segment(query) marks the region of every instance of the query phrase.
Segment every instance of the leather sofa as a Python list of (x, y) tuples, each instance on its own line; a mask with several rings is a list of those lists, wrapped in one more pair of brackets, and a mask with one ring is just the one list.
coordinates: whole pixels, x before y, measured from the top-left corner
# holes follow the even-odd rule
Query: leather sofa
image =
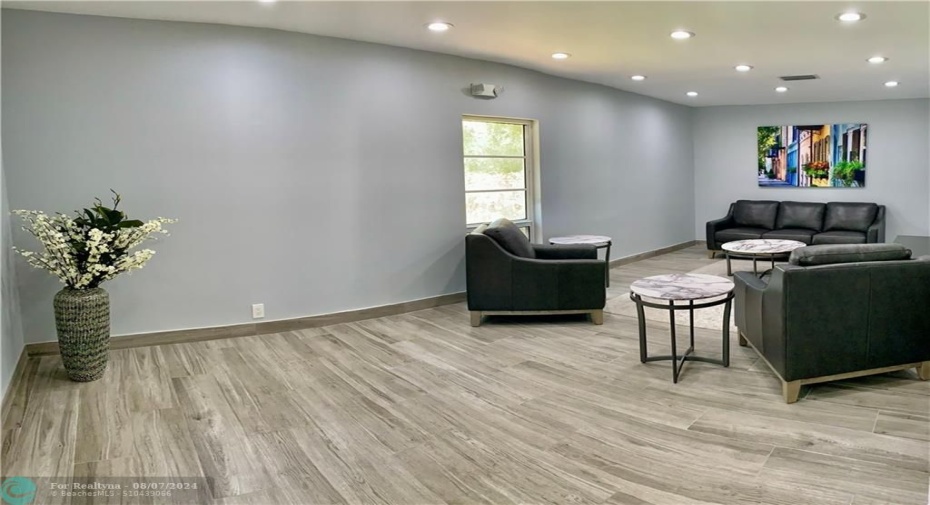
[(513, 223), (505, 219), (499, 219), (487, 225), (482, 225), (466, 236), (466, 265), (467, 303), (472, 326), (479, 326), (484, 315), (515, 315), (588, 313), (595, 324), (603, 324), (603, 309), (606, 303), (606, 262), (597, 259), (597, 249), (592, 245), (533, 245)]
[(740, 336), (740, 345), (751, 345), (782, 381), (785, 401), (790, 404), (797, 400), (801, 385), (844, 379), (917, 367), (919, 377), (925, 381), (930, 378), (930, 255), (911, 260), (911, 251), (900, 244), (867, 244), (863, 245), (820, 245), (801, 248), (792, 252), (788, 263), (774, 268), (767, 282), (748, 272), (736, 272), (735, 277), (735, 320)]
[(725, 242), (749, 239), (783, 239), (800, 241), (809, 245), (836, 244), (879, 243), (885, 241), (885, 206), (872, 203), (839, 202), (821, 203), (809, 202), (740, 200), (731, 204), (725, 217), (706, 223), (706, 240), (710, 258)]

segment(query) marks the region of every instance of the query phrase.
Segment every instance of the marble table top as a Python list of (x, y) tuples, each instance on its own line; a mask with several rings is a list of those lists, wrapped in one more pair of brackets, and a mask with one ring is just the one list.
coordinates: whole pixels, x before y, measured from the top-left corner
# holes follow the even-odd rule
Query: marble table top
[(639, 279), (632, 283), (630, 289), (635, 294), (645, 297), (667, 300), (695, 300), (709, 298), (727, 294), (735, 288), (734, 284), (731, 280), (718, 276), (702, 274), (666, 274)]
[(802, 242), (791, 240), (767, 239), (749, 239), (724, 243), (721, 247), (724, 251), (728, 251), (748, 255), (769, 255), (792, 252), (795, 249), (808, 245)]
[(595, 235), (574, 235), (570, 236), (554, 237), (549, 239), (550, 244), (588, 244), (598, 246), (606, 246), (612, 240), (611, 237)]

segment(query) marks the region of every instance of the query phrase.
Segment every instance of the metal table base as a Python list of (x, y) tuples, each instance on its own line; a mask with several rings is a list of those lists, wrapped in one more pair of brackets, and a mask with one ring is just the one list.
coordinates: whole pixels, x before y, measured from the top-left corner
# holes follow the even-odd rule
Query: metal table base
[(727, 264), (727, 275), (732, 276), (733, 274), (731, 268), (731, 257), (737, 259), (753, 259), (753, 273), (758, 276), (763, 275), (770, 270), (765, 271), (760, 275), (757, 268), (757, 261), (760, 259), (770, 259), (771, 263), (772, 271), (775, 267), (776, 259), (785, 259), (790, 256), (790, 253), (753, 254), (755, 255), (746, 254), (732, 253), (724, 250)]
[[(642, 363), (667, 360), (672, 360), (672, 372), (673, 383), (677, 383), (682, 369), (686, 361), (698, 361), (721, 365), (725, 367), (729, 367), (729, 325), (731, 305), (734, 294), (731, 290), (723, 299), (696, 304), (692, 300), (688, 301), (688, 305), (675, 305), (673, 301), (669, 301), (667, 305), (644, 301), (639, 295), (631, 293), (630, 298), (636, 303), (639, 327), (640, 351), (640, 358)], [(694, 310), (716, 306), (725, 304), (723, 319), (722, 340), (722, 356), (720, 360), (694, 355)], [(645, 307), (669, 310), (671, 346), (672, 355), (649, 356), (647, 349)], [(680, 357), (677, 352), (675, 312), (679, 310), (689, 310), (690, 346)]]
[[(733, 254), (732, 257), (739, 259), (752, 259), (753, 263), (753, 273), (758, 276), (757, 262), (760, 257), (765, 257), (762, 255), (741, 255)], [(732, 277), (731, 262), (731, 254), (729, 251), (725, 251), (725, 255), (727, 264), (727, 275)], [(774, 254), (770, 256), (772, 268), (773, 270), (775, 267), (775, 256)]]

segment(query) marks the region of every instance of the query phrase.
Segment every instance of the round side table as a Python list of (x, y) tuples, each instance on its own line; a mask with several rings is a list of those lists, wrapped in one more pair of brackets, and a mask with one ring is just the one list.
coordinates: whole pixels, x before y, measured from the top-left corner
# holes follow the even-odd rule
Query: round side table
[(595, 235), (573, 235), (571, 236), (553, 237), (548, 240), (550, 244), (570, 245), (581, 244), (594, 245), (597, 249), (606, 248), (606, 256), (605, 260), (607, 264), (605, 283), (609, 288), (610, 250), (612, 243), (612, 237)]
[[(718, 276), (699, 274), (669, 274), (643, 278), (632, 283), (630, 297), (636, 303), (639, 327), (640, 351), (641, 362), (672, 360), (673, 383), (677, 383), (685, 361), (699, 361), (721, 365), (725, 367), (729, 367), (729, 329), (731, 302), (734, 296), (734, 283), (728, 279)], [(716, 306), (725, 304), (723, 317), (722, 336), (722, 359), (718, 360), (694, 355), (694, 310)], [(669, 310), (671, 346), (671, 355), (648, 356), (644, 307), (649, 307)], [(688, 310), (690, 318), (690, 347), (679, 357), (677, 352), (675, 311)], [(644, 301), (643, 297), (661, 300), (663, 303)]]
[(767, 258), (771, 260), (772, 267), (774, 270), (776, 257), (789, 254), (794, 250), (807, 245), (803, 242), (793, 240), (771, 239), (747, 239), (745, 240), (733, 241), (722, 244), (721, 248), (725, 251), (727, 266), (727, 275), (732, 277), (731, 264), (731, 257), (738, 258), (745, 258), (753, 260), (753, 270), (754, 274), (759, 275), (757, 268), (757, 260), (760, 258)]

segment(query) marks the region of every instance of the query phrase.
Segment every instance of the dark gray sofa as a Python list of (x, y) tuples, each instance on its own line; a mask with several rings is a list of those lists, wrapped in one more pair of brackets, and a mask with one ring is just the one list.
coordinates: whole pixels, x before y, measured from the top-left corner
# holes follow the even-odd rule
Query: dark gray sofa
[(592, 245), (532, 245), (513, 223), (505, 219), (499, 219), (488, 225), (483, 225), (466, 236), (466, 264), (467, 302), (472, 326), (479, 326), (484, 315), (553, 314), (588, 313), (595, 324), (603, 324), (603, 311), (606, 301), (606, 262), (597, 259), (597, 249)]
[(862, 245), (824, 245), (805, 247), (792, 252), (788, 264), (775, 267), (768, 282), (748, 272), (736, 272), (735, 277), (735, 318), (740, 336), (740, 345), (750, 344), (781, 379), (786, 402), (792, 403), (797, 400), (801, 385), (849, 378), (917, 367), (920, 379), (930, 378), (930, 255), (911, 260), (911, 251), (899, 244), (866, 244)]
[(761, 238), (797, 240), (810, 245), (835, 244), (877, 243), (885, 241), (885, 206), (872, 203), (842, 202), (819, 203), (810, 202), (740, 200), (730, 205), (727, 215), (720, 219), (706, 222), (706, 239), (710, 257), (721, 249), (721, 245), (730, 241)]

